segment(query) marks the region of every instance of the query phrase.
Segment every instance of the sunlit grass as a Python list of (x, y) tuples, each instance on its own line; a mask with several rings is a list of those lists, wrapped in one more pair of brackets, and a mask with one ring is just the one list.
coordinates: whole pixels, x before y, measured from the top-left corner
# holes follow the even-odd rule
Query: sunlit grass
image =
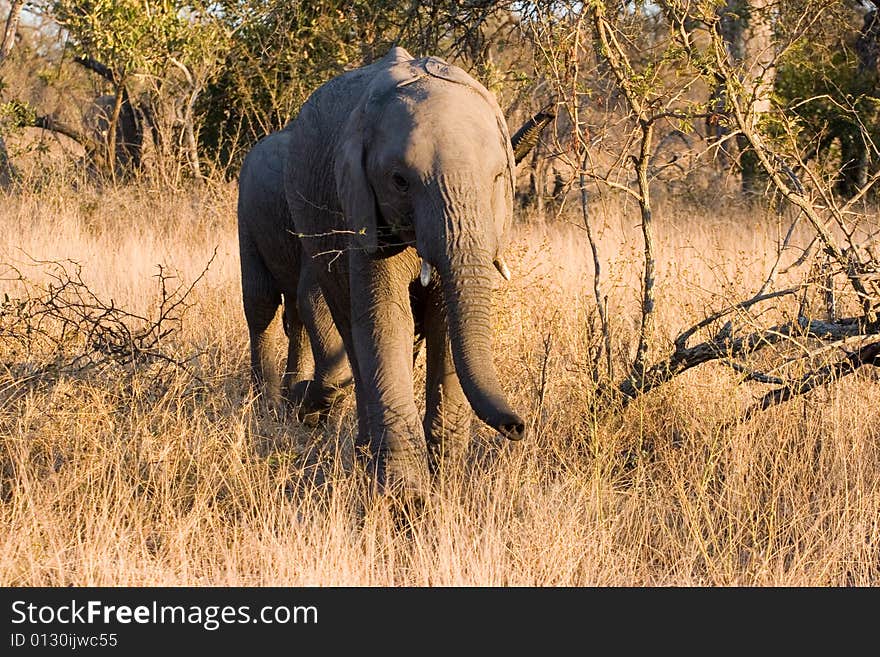
[[(596, 404), (592, 355), (602, 338), (595, 320), (589, 248), (575, 212), (566, 222), (519, 224), (507, 257), (515, 278), (497, 290), (495, 342), (498, 368), (512, 402), (530, 423), (530, 436), (520, 444), (502, 442), (474, 419), (470, 461), (445, 476), (422, 517), (404, 532), (386, 504), (372, 502), (352, 461), (353, 403), (350, 398), (324, 428), (301, 427), (248, 395), (246, 330), (241, 305), (234, 210), (236, 189), (232, 185), (173, 195), (151, 188), (49, 190), (0, 197), (0, 262), (11, 262), (37, 281), (45, 271), (35, 260), (75, 259), (92, 291), (134, 312), (149, 313), (157, 298), (158, 264), (184, 282), (194, 280), (218, 251), (169, 348), (188, 359), (188, 370), (143, 371), (130, 376), (94, 372), (40, 382), (17, 379), (21, 362), (41, 356), (16, 351), (0, 337), (0, 585), (877, 585), (880, 581), (880, 391), (876, 374), (865, 371), (741, 423), (736, 417), (760, 389), (737, 385), (733, 372), (715, 364), (699, 367), (619, 412)], [(651, 357), (664, 355), (676, 333), (706, 313), (757, 291), (774, 258), (783, 220), (738, 208), (695, 209), (667, 203), (658, 209), (658, 318)], [(641, 245), (635, 208), (597, 202), (591, 207), (599, 235), (616, 368), (630, 356), (638, 326)], [(15, 297), (15, 283), (0, 280), (1, 291)]]

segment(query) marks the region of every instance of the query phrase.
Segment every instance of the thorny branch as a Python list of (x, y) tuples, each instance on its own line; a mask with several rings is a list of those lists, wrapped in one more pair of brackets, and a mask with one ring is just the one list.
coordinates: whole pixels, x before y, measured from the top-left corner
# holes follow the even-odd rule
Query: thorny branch
[[(728, 56), (714, 10), (701, 18), (709, 34), (709, 40), (691, 39), (686, 32), (672, 37), (697, 76), (724, 91), (729, 132), (748, 144), (775, 189), (798, 211), (780, 244), (772, 267), (754, 296), (712, 313), (681, 332), (672, 342), (672, 351), (650, 363), (648, 347), (654, 332), (655, 301), (654, 294), (655, 268), (650, 191), (656, 172), (651, 166), (653, 129), (659, 120), (689, 120), (708, 115), (695, 104), (692, 111), (680, 110), (682, 94), (651, 83), (654, 69), (637, 70), (636, 44), (629, 39), (602, 2), (583, 6), (593, 26), (598, 64), (608, 71), (633, 129), (612, 170), (625, 163), (628, 152), (634, 182), (615, 182), (610, 175), (586, 170), (586, 157), (579, 173), (583, 188), (585, 177), (627, 194), (639, 203), (644, 247), (640, 328), (634, 357), (623, 380), (600, 388), (599, 398), (617, 397), (623, 405), (701, 364), (715, 360), (737, 371), (743, 380), (776, 386), (747, 411), (747, 416), (807, 392), (853, 372), (864, 364), (880, 365), (880, 343), (873, 341), (880, 333), (880, 265), (867, 244), (859, 244), (849, 222), (855, 205), (880, 178), (880, 171), (871, 174), (851, 199), (841, 204), (797, 153), (788, 154), (766, 134), (759, 118), (754, 90), (750, 93), (741, 72)], [(783, 255), (790, 249), (794, 231), (805, 217), (815, 236), (799, 258), (781, 271), (789, 272), (813, 259), (817, 242), (828, 261), (817, 264), (803, 282), (783, 290), (774, 290)], [(823, 365), (793, 378), (779, 377), (738, 362), (772, 345), (777, 356), (788, 353), (787, 367), (823, 354)], [(801, 294), (800, 306), (793, 319), (767, 327), (756, 311), (768, 302)], [(839, 320), (834, 277), (843, 277), (854, 292), (862, 314)], [(807, 292), (824, 295), (827, 320), (812, 317), (806, 306)], [(578, 146), (586, 146), (579, 133), (577, 80), (571, 80), (572, 93), (561, 101), (573, 107)], [(714, 324), (721, 327), (693, 347), (688, 344), (697, 333), (709, 330)], [(837, 361), (828, 353), (862, 343)], [(783, 110), (776, 110), (777, 125), (788, 126)], [(690, 11), (689, 5), (676, 5), (678, 11)], [(580, 72), (574, 64), (574, 78)]]
[[(723, 38), (716, 28), (709, 31), (717, 77), (725, 84), (727, 98), (733, 119), (738, 129), (749, 144), (776, 189), (790, 202), (802, 211), (815, 231), (826, 252), (838, 262), (861, 302), (867, 323), (871, 324), (877, 321), (877, 307), (880, 303), (875, 283), (873, 292), (866, 287), (864, 277), (873, 268), (860, 257), (857, 245), (852, 243), (852, 232), (846, 230), (841, 214), (835, 211), (834, 203), (824, 203), (824, 209), (832, 216), (822, 217), (823, 208), (817, 205), (790, 168), (783, 157), (774, 151), (771, 143), (760, 134), (750, 107), (741, 101), (736, 75), (730, 68), (725, 55)], [(835, 220), (849, 240), (848, 247), (841, 247), (828, 227), (829, 220)], [(820, 197), (826, 195), (814, 179), (814, 184)], [(873, 184), (876, 179), (872, 177), (868, 184)], [(859, 190), (859, 197), (865, 193)]]
[(133, 374), (155, 364), (183, 371), (197, 381), (202, 381), (187, 366), (198, 354), (180, 357), (175, 351), (169, 337), (181, 328), (183, 316), (192, 304), (190, 296), (194, 288), (206, 275), (216, 256), (216, 249), (204, 269), (191, 283), (170, 284), (176, 277), (160, 265), (157, 275), (158, 297), (154, 313), (145, 316), (120, 308), (113, 299), (100, 298), (84, 281), (80, 264), (72, 260), (54, 261), (31, 260), (29, 264), (40, 267), (51, 282), (42, 286), (26, 276), (20, 267), (9, 263), (0, 263), (0, 279), (17, 292), (4, 293), (0, 309), (0, 341), (6, 374), (18, 383), (56, 380), (63, 377), (78, 376), (94, 371)]

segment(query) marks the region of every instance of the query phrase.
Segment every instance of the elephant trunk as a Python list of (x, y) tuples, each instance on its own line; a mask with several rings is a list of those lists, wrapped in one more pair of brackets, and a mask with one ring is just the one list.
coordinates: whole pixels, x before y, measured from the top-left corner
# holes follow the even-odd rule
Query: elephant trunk
[(447, 255), (441, 258), (437, 265), (441, 281), (446, 312), (448, 330), (455, 369), (466, 397), (478, 417), (510, 440), (521, 440), (525, 435), (524, 421), (511, 409), (499, 384), (491, 347), (491, 279), (496, 275), (490, 258), (453, 258)]

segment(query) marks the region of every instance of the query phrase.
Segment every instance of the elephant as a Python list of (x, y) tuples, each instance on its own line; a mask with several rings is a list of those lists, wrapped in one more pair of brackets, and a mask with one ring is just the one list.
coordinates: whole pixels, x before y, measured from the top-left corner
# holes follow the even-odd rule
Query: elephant
[[(127, 90), (124, 89), (115, 131), (115, 141), (114, 164), (118, 177), (138, 171), (142, 165), (144, 109), (130, 99)], [(85, 160), (90, 175), (95, 175), (102, 171), (106, 171), (109, 163), (107, 150), (110, 142), (110, 127), (116, 101), (115, 94), (107, 94), (96, 97), (85, 110), (83, 116), (84, 144), (86, 152)]]
[[(313, 425), (326, 418), (328, 412), (352, 380), (342, 340), (333, 322), (313, 272), (308, 271), (309, 258), (304, 257), (288, 208), (281, 177), (283, 165), (291, 134), (286, 128), (266, 136), (254, 145), (245, 158), (239, 174), (239, 192), (237, 205), (242, 291), (250, 341), (251, 382), (255, 391), (263, 391), (273, 377), (274, 364), (267, 329), (283, 303), (282, 321), (288, 344), (285, 370), (281, 378), (281, 398), (294, 409), (299, 419)], [(555, 117), (548, 107), (527, 120), (511, 137), (515, 164), (519, 164), (535, 146), (543, 129)], [(424, 336), (417, 332), (413, 346), (414, 360), (423, 346)]]
[[(287, 399), (315, 408), (327, 407), (350, 375), (354, 382), (358, 427), (355, 445), (376, 488), (421, 496), (431, 473), (436, 475), (445, 456), (462, 449), (471, 407), (480, 419), (514, 441), (525, 436), (525, 423), (507, 402), (499, 382), (491, 351), (490, 316), (493, 267), (508, 278), (503, 252), (512, 214), (515, 156), (504, 119), (494, 97), (464, 71), (435, 57), (416, 59), (397, 46), (377, 62), (339, 75), (317, 89), (287, 127), (257, 143), (242, 166), (238, 207), (243, 299), (251, 338), (251, 366), (254, 383), (263, 383), (266, 371), (266, 330), (283, 298), (288, 339), (288, 362), (282, 388)], [(415, 404), (412, 382), (414, 336), (427, 344), (426, 406), (423, 420)], [(311, 380), (305, 380), (304, 327), (311, 345), (315, 371)], [(532, 140), (536, 135), (532, 129), (520, 132)]]

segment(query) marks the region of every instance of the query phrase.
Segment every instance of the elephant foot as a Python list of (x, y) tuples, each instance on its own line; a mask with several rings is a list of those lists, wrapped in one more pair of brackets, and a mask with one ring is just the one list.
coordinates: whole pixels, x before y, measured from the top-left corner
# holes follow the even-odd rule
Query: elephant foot
[(434, 481), (444, 475), (453, 472), (462, 467), (467, 453), (468, 443), (464, 436), (447, 436), (440, 440), (428, 440), (427, 445), (428, 464), (431, 476)]
[(431, 480), (424, 451), (415, 450), (403, 454), (383, 450), (378, 454), (368, 454), (366, 449), (360, 452), (365, 458), (365, 470), (372, 494), (411, 512), (422, 509), (427, 502), (431, 489)]
[(345, 390), (337, 387), (322, 387), (310, 380), (303, 380), (289, 387), (284, 396), (286, 404), (295, 412), (297, 419), (305, 425), (314, 427), (326, 420), (335, 404), (345, 397)]
[(419, 528), (424, 526), (425, 522), (430, 516), (430, 509), (437, 504), (433, 495), (406, 496), (386, 494), (382, 495), (374, 494), (368, 501), (366, 506), (363, 510), (365, 516), (378, 514), (382, 517), (391, 520), (394, 529), (397, 534), (407, 538), (412, 537)]
[(439, 413), (429, 413), (424, 422), (429, 466), (432, 477), (435, 481), (442, 475), (447, 475), (462, 468), (467, 454), (470, 440), (470, 409), (462, 405), (444, 409)]

